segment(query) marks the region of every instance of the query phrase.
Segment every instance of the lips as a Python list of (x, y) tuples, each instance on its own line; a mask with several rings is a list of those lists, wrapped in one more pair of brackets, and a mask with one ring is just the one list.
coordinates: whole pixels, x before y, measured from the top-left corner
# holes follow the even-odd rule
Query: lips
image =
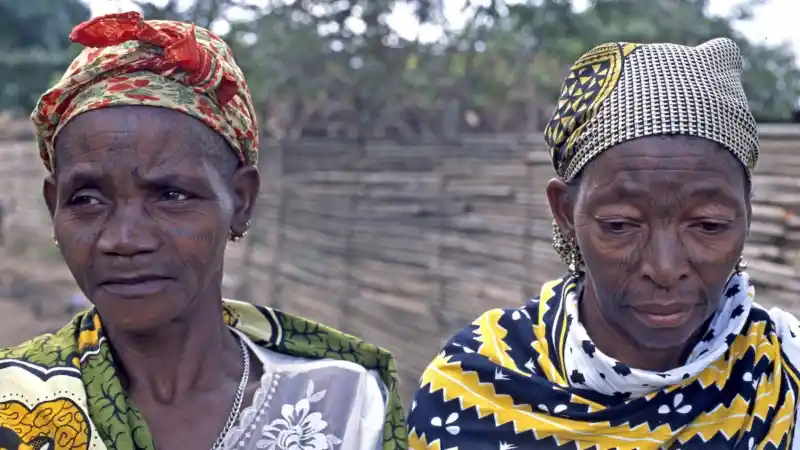
[(167, 288), (169, 284), (173, 282), (173, 278), (152, 274), (154, 275), (140, 275), (110, 278), (100, 283), (99, 287), (109, 293), (117, 297), (132, 298), (144, 297), (156, 294)]
[(656, 304), (638, 305), (631, 308), (635, 316), (642, 322), (652, 328), (678, 328), (688, 323), (692, 316), (696, 306), (692, 304), (674, 304)]
[(633, 306), (632, 308), (640, 312), (658, 315), (666, 315), (673, 314), (692, 309), (695, 305), (682, 303), (665, 303), (663, 304), (646, 304)]

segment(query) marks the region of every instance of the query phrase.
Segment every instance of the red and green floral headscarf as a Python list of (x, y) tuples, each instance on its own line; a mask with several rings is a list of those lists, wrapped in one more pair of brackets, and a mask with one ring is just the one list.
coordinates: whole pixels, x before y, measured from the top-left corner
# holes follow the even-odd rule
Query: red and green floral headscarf
[(258, 129), (249, 89), (230, 49), (224, 41), (206, 29), (190, 24), (176, 21), (144, 20), (137, 11), (99, 17), (79, 25), (70, 34), (71, 41), (87, 46), (72, 63), (59, 82), (41, 97), (31, 117), (36, 127), (40, 155), (47, 169), (53, 171), (53, 146), (57, 134), (72, 118), (86, 111), (120, 105), (142, 105), (162, 107), (181, 111), (202, 121), (225, 138), (244, 164), (256, 164), (258, 153)]

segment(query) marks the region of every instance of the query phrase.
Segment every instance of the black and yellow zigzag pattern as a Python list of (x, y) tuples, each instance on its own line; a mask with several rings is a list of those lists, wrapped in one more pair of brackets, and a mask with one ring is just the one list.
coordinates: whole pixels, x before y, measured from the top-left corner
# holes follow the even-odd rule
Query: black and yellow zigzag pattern
[[(529, 436), (533, 440), (560, 445), (571, 442), (579, 449), (621, 450), (673, 448), (709, 443), (725, 443), (725, 448), (732, 448), (738, 442), (752, 443), (756, 449), (791, 449), (800, 383), (797, 372), (782, 352), (781, 344), (767, 313), (759, 309), (752, 311), (744, 328), (733, 340), (727, 353), (697, 375), (679, 384), (621, 404), (586, 398), (580, 390), (569, 386), (564, 365), (565, 314), (559, 312), (565, 293), (576, 288), (568, 278), (543, 285), (540, 298), (521, 310), (491, 310), (455, 337), (432, 362), (422, 376), (420, 390), (408, 423), (411, 428), (409, 445), (412, 450), (462, 449), (477, 448), (477, 444), (426, 425), (426, 418), (460, 414), (458, 425), (464, 434), (475, 437), (478, 433), (508, 436), (507, 442), (514, 442), (514, 436)], [(681, 425), (657, 409), (670, 397), (679, 401), (690, 396), (695, 407)], [(524, 339), (513, 339), (514, 332), (531, 326), (534, 342), (527, 348), (520, 348)], [(603, 420), (598, 418), (613, 417), (620, 411), (619, 417)], [(742, 385), (743, 375), (750, 386)]]

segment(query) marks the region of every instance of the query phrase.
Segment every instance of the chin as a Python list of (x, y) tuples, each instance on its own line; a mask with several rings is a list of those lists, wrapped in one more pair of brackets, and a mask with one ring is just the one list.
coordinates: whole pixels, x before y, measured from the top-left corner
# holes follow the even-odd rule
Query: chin
[(686, 326), (686, 327), (671, 329), (643, 329), (631, 330), (627, 333), (637, 342), (639, 346), (650, 350), (659, 351), (673, 349), (684, 346), (691, 342), (697, 331), (697, 327)]
[(142, 333), (146, 334), (161, 329), (179, 317), (186, 309), (186, 303), (182, 301), (176, 296), (156, 296), (137, 299), (131, 299), (127, 298), (121, 299), (101, 294), (94, 302), (96, 308), (105, 327), (137, 334)]

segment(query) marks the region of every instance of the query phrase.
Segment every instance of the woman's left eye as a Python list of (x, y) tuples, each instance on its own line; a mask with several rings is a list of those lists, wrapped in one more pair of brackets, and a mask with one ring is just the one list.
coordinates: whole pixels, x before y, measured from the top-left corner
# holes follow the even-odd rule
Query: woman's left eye
[(693, 225), (697, 228), (706, 233), (717, 233), (723, 231), (727, 229), (728, 225), (727, 223), (716, 222), (712, 221), (701, 221)]
[(161, 196), (161, 200), (166, 201), (185, 201), (190, 197), (186, 193), (176, 190), (169, 190), (164, 192)]

